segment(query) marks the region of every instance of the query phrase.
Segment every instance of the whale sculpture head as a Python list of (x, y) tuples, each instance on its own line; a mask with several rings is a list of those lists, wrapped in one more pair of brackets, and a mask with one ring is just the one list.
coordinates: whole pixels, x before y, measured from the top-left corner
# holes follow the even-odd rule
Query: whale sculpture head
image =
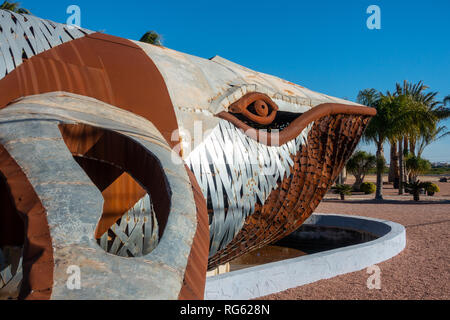
[(335, 179), (353, 150), (374, 110), (351, 102), (321, 94), (273, 76), (254, 71), (217, 56), (208, 60), (155, 46), (139, 44), (155, 63), (164, 77), (177, 117), (181, 143), (176, 147), (195, 176), (207, 201), (210, 225), (210, 240), (209, 265), (210, 269), (239, 255), (277, 240), (295, 230), (311, 213)]
[[(204, 59), (165, 48), (63, 25), (34, 17), (0, 10), (0, 187), (4, 190), (0, 220), (0, 249), (17, 247), (23, 260), (23, 282), (15, 282), (23, 298), (128, 298), (136, 296), (140, 298), (202, 298), (206, 272), (241, 255), (278, 240), (293, 232), (311, 215), (350, 157), (375, 110), (351, 102), (321, 94), (273, 76), (251, 70), (220, 57)], [(86, 280), (81, 291), (68, 290), (66, 286), (68, 266), (78, 266)], [(20, 274), (19, 263), (15, 263), (12, 274)], [(116, 284), (103, 290), (109, 280)]]

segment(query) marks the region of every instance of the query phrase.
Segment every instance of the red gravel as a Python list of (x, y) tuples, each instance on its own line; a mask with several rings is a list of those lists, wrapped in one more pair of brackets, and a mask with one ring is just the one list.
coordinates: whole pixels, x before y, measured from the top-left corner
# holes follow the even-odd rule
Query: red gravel
[[(336, 195), (328, 194), (315, 212), (365, 216), (394, 221), (405, 226), (407, 231), (407, 248), (397, 256), (378, 265), (381, 270), (381, 290), (369, 290), (366, 285), (369, 274), (364, 270), (313, 283), (268, 296), (262, 299), (286, 300), (325, 299), (355, 300), (362, 299), (450, 299), (450, 183), (437, 183), (437, 177), (423, 177), (420, 181), (434, 181), (442, 190), (433, 197), (422, 196), (420, 203), (413, 202), (411, 195), (398, 196), (397, 191), (388, 185), (384, 189), (384, 202), (373, 202), (373, 196), (357, 195), (351, 196), (345, 201), (340, 201)], [(374, 178), (369, 177), (369, 181)]]

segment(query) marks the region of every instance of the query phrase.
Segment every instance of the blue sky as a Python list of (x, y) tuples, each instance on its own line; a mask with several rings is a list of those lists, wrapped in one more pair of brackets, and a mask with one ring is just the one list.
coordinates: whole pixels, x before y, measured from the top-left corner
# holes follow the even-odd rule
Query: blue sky
[[(125, 1), (79, 0), (64, 1), (21, 0), (22, 5), (38, 16), (59, 22), (66, 22), (68, 15), (65, 10), (72, 4), (80, 6), (82, 27), (136, 40), (147, 30), (154, 30), (163, 35), (164, 45), (173, 49), (207, 58), (218, 55), (253, 69), (278, 76), (317, 91), (335, 96), (354, 100), (359, 90), (372, 87), (382, 91), (393, 90), (396, 82), (422, 80), (434, 91), (440, 92), (439, 99), (450, 93), (450, 0), (409, 1), (397, 0), (384, 1), (366, 0), (328, 1), (271, 0), (247, 1), (141, 1), (131, 0)], [(450, 136), (434, 144), (427, 149), (424, 156), (433, 161), (450, 161)], [(381, 8), (381, 30), (370, 30), (366, 27), (367, 7), (373, 4)], [(363, 146), (364, 149), (374, 150), (373, 146)], [(445, 123), (450, 129), (450, 120)]]

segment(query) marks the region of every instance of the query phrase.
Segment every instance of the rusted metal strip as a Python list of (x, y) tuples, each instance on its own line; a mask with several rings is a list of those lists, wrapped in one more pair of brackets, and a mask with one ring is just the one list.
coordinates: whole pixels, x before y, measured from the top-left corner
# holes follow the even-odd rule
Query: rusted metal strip
[(192, 185), (194, 197), (197, 209), (197, 228), (189, 256), (184, 278), (183, 285), (179, 297), (180, 300), (203, 300), (206, 278), (207, 267), (209, 248), (209, 225), (206, 201), (193, 173), (186, 167), (187, 172)]
[(1, 206), (0, 223), (0, 248), (4, 246), (17, 246), (22, 247), (24, 243), (24, 224), (17, 211), (10, 190), (2, 173), (0, 169), (0, 202)]
[(53, 270), (54, 266), (52, 242), (51, 238), (45, 210), (40, 200), (20, 167), (10, 155), (4, 147), (0, 144), (0, 171), (5, 178), (12, 196), (15, 208), (23, 217), (25, 224), (25, 230), (26, 240), (24, 245), (23, 258), (23, 282), (20, 294), (20, 298), (25, 299), (32, 299), (45, 300), (50, 298), (53, 285)]
[(26, 60), (4, 78), (0, 80), (0, 109), (17, 99), (26, 96), (57, 91), (63, 91), (88, 96), (132, 112), (149, 120), (156, 126), (170, 145), (174, 147), (177, 143), (171, 141), (171, 135), (178, 127), (173, 106), (163, 78), (155, 65), (146, 53), (131, 41), (99, 33), (94, 33), (68, 42), (34, 56)]
[(96, 229), (95, 237), (98, 239), (128, 211), (141, 199), (147, 194), (147, 191), (140, 186), (128, 173), (125, 172), (101, 193), (105, 201), (104, 204), (102, 217)]

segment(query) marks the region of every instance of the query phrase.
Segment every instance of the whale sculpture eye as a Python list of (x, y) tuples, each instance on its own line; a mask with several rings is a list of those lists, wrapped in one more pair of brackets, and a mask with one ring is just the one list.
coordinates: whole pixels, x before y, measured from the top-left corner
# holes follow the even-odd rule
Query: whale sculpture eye
[(259, 130), (264, 130), (268, 132), (272, 132), (275, 130), (282, 130), (289, 126), (302, 113), (283, 112), (279, 111), (277, 104), (268, 96), (264, 94), (255, 92), (244, 95), (241, 99), (230, 105), (228, 112), (222, 112), (219, 116), (224, 119), (229, 121), (245, 131), (250, 127)]
[(241, 115), (245, 120), (245, 118), (258, 125), (268, 125), (272, 123), (275, 119), (277, 114), (278, 108), (275, 102), (273, 102), (271, 98), (264, 94), (260, 93), (249, 93), (236, 102), (232, 104), (229, 108), (229, 112), (237, 115)]
[(267, 117), (269, 113), (269, 107), (265, 101), (261, 100), (258, 100), (254, 102), (252, 106), (254, 108), (257, 115), (263, 117)]

